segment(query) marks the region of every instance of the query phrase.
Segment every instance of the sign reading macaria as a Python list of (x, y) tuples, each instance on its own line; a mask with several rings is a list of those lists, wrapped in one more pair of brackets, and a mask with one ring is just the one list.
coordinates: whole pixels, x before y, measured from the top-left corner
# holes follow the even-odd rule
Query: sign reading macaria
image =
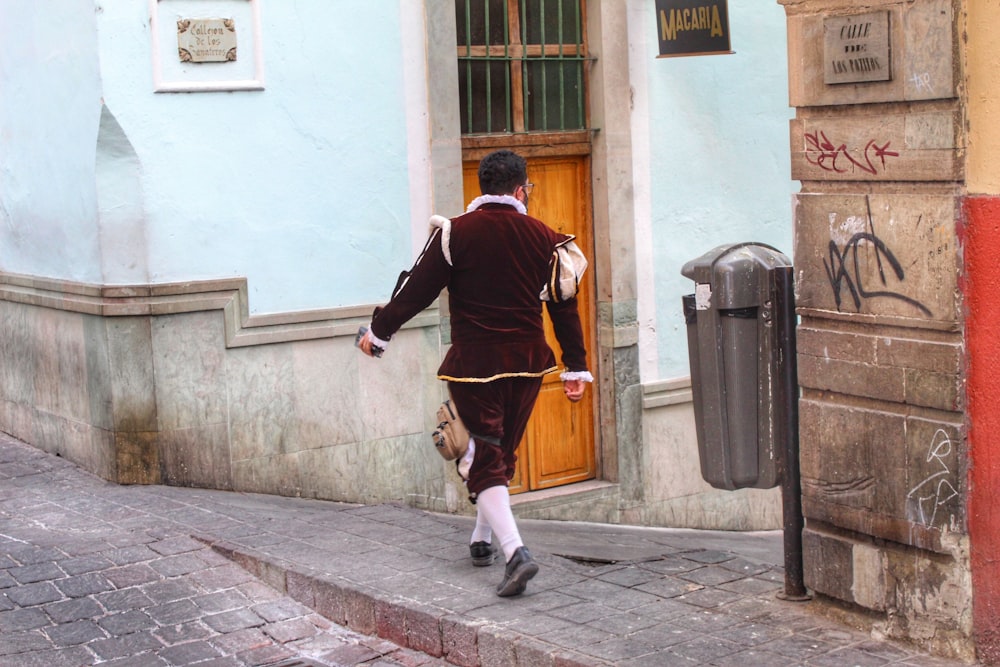
[(655, 4), (659, 47), (659, 58), (682, 56), (724, 54), (732, 53), (729, 34), (727, 0), (656, 0)]

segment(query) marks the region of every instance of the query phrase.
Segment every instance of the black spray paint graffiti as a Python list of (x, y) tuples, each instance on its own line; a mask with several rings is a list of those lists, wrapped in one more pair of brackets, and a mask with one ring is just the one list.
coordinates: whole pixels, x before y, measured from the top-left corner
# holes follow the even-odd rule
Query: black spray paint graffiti
[(941, 470), (933, 473), (913, 488), (907, 495), (907, 503), (916, 510), (916, 517), (911, 517), (925, 527), (935, 527), (939, 509), (959, 495), (951, 480), (952, 474), (946, 459), (952, 454), (952, 441), (944, 430), (938, 429), (934, 435), (926, 459), (928, 463), (933, 462), (941, 466)]
[[(872, 291), (865, 288), (862, 278), (858, 255), (860, 244), (867, 242), (874, 247), (879, 277), (883, 286), (888, 286), (885, 264), (890, 267), (897, 280), (904, 281), (905, 273), (901, 264), (894, 254), (876, 234), (871, 213), (870, 202), (866, 196), (868, 231), (854, 234), (841, 249), (833, 239), (828, 246), (829, 258), (823, 261), (839, 312), (842, 304), (842, 290), (845, 286), (850, 293), (856, 310), (860, 311), (863, 299), (878, 298), (889, 298), (902, 301), (913, 306), (928, 317), (932, 315), (931, 311), (917, 300), (900, 293), (886, 290)], [(849, 264), (853, 266), (853, 273), (849, 268)]]

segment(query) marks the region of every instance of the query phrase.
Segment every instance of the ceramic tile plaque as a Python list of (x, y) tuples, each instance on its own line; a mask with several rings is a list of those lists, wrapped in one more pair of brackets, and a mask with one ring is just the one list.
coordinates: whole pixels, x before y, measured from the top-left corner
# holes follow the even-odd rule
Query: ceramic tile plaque
[(855, 15), (827, 17), (824, 21), (824, 80), (826, 84), (837, 84), (891, 81), (889, 22), (889, 11), (880, 11)]
[(177, 21), (178, 39), (178, 54), (181, 61), (198, 63), (207, 62), (224, 62), (237, 60), (237, 36), (234, 19), (210, 18), (208, 19), (182, 19)]

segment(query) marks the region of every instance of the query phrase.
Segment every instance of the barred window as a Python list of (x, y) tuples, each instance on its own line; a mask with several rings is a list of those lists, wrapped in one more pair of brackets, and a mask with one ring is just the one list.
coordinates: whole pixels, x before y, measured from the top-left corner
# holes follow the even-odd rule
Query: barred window
[(585, 96), (585, 71), (586, 57), (583, 0), (456, 0), (457, 36), (462, 134), (481, 134), (566, 131), (586, 129)]

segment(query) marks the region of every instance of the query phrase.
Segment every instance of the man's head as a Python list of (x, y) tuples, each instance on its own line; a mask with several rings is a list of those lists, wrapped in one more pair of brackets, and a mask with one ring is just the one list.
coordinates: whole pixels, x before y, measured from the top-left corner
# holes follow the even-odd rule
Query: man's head
[(509, 150), (498, 150), (487, 155), (481, 160), (478, 170), (478, 176), (481, 193), (492, 195), (514, 195), (519, 187), (523, 186), (527, 181), (526, 162), (524, 158)]

